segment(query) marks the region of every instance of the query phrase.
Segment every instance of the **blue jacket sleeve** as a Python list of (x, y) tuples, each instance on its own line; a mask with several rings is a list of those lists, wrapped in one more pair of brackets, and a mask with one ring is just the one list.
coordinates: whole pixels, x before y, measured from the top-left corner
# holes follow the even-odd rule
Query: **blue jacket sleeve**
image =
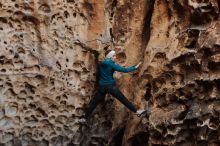
[(134, 66), (127, 68), (125, 68), (111, 61), (109, 63), (110, 67), (111, 65), (113, 69), (117, 71), (127, 73), (135, 70), (138, 69)]

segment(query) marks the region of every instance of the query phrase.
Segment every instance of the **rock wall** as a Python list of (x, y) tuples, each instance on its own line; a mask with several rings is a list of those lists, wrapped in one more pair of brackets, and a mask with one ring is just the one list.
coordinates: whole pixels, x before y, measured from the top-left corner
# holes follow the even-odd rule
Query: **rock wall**
[(24, 146), (27, 145), (32, 146), (49, 145), (53, 146), (60, 145), (66, 145), (74, 141), (73, 135), (76, 135), (80, 125), (76, 123), (83, 112), (83, 108), (89, 101), (93, 92), (94, 86), (96, 67), (96, 55), (93, 50), (88, 50), (89, 47), (82, 48), (80, 44), (86, 43), (89, 46), (95, 48), (104, 44), (110, 40), (107, 21), (103, 21), (106, 17), (103, 10), (104, 2), (98, 2), (62, 0), (53, 1), (41, 0), (14, 0), (10, 1), (3, 0), (0, 4), (0, 46), (1, 50), (0, 55), (0, 83), (1, 87), (0, 96), (0, 141), (1, 145), (20, 145)]
[[(219, 1), (163, 1), (155, 0), (152, 17), (150, 24), (150, 39), (144, 51), (144, 62), (139, 75), (138, 88), (133, 90), (137, 92), (135, 98), (141, 98), (146, 100), (151, 110), (151, 114), (143, 120), (129, 120), (123, 141), (123, 145), (130, 146), (136, 145), (140, 146), (149, 145), (170, 145), (185, 146), (204, 145), (215, 146), (219, 145), (219, 137), (220, 133), (219, 124), (219, 108), (220, 104), (219, 99), (220, 80), (219, 67), (219, 52), (220, 48), (219, 41), (219, 32), (220, 25), (219, 20)], [(139, 87), (143, 90), (138, 90)]]
[[(0, 145), (5, 146), (73, 146), (77, 145), (88, 146), (92, 145), (103, 146), (133, 146), (179, 145), (189, 146), (202, 145), (217, 146), (220, 141), (220, 130), (219, 126), (220, 116), (220, 23), (220, 2), (216, 0), (187, 0), (183, 1), (167, 0), (109, 0), (105, 1), (99, 0), (56, 0), (52, 1), (44, 0), (0, 0), (0, 7), (0, 129)], [(128, 74), (116, 73), (118, 85), (123, 93), (139, 108), (151, 108), (151, 114), (141, 119), (129, 111), (114, 98), (107, 96), (104, 102), (96, 110), (86, 126), (78, 122), (94, 93), (96, 69), (99, 57), (108, 44), (117, 51), (117, 62), (124, 66), (130, 66), (142, 61), (143, 63), (140, 69)]]

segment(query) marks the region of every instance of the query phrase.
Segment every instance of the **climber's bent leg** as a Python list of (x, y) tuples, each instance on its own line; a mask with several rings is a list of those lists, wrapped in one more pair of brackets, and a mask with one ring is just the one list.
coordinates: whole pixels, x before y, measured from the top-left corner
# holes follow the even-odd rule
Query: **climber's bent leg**
[(106, 92), (105, 94), (105, 91), (103, 91), (102, 87), (100, 87), (97, 92), (96, 92), (94, 97), (91, 101), (88, 108), (86, 109), (85, 116), (86, 119), (89, 119), (90, 116), (96, 107), (100, 102), (104, 100)]
[(108, 92), (113, 96), (115, 97), (123, 104), (129, 109), (135, 113), (136, 113), (137, 109), (136, 108), (123, 94), (115, 85), (113, 86), (112, 86), (108, 88)]

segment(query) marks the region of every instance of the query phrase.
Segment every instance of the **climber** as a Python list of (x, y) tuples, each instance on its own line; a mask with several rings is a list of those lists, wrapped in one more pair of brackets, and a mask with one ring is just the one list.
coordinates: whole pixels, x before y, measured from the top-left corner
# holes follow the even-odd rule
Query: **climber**
[(91, 114), (96, 107), (100, 102), (104, 100), (106, 94), (108, 93), (112, 95), (112, 96), (116, 98), (130, 110), (135, 113), (139, 116), (141, 116), (147, 110), (141, 109), (137, 110), (137, 108), (130, 102), (128, 100), (118, 88), (115, 81), (113, 77), (113, 74), (115, 71), (127, 73), (136, 70), (141, 64), (141, 62), (134, 66), (127, 68), (122, 67), (115, 63), (116, 58), (116, 54), (115, 51), (111, 50), (107, 50), (105, 53), (105, 57), (104, 61), (101, 62), (98, 67), (98, 87), (97, 92), (96, 92), (94, 97), (91, 101), (88, 108), (86, 109), (85, 113), (84, 118), (81, 119), (81, 122), (88, 120), (91, 115)]

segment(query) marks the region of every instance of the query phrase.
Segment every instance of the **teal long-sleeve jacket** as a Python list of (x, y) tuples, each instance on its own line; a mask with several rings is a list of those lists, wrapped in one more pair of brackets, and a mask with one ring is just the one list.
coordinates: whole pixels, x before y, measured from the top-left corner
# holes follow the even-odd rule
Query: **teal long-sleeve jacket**
[(129, 67), (130, 68), (125, 68), (117, 64), (109, 58), (105, 58), (104, 61), (101, 62), (98, 67), (98, 73), (97, 75), (98, 83), (100, 86), (105, 85), (109, 85), (114, 84), (116, 83), (113, 77), (113, 75), (115, 71), (127, 73), (133, 71), (137, 69), (135, 66)]

